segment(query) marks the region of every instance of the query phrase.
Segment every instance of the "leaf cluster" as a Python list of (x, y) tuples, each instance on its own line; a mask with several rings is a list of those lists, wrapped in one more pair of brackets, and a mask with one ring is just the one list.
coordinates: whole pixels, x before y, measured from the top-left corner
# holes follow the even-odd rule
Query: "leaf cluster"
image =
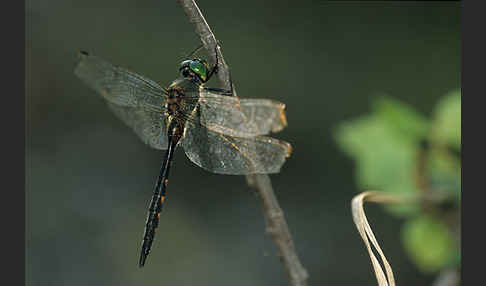
[(461, 97), (460, 90), (455, 90), (442, 97), (435, 107), (432, 116), (428, 118), (406, 104), (388, 96), (373, 97), (371, 112), (356, 119), (346, 121), (337, 126), (334, 133), (335, 139), (339, 147), (354, 160), (357, 186), (361, 190), (380, 190), (393, 195), (420, 197), (414, 203), (385, 205), (386, 211), (395, 216), (403, 218), (407, 221), (402, 227), (401, 236), (405, 248), (411, 258), (422, 272), (435, 272), (450, 266), (454, 266), (460, 264), (459, 233), (459, 221), (461, 189)]

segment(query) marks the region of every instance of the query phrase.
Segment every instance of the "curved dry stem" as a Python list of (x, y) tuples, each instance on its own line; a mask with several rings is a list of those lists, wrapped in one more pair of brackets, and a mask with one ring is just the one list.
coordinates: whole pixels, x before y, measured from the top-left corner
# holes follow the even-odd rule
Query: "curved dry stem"
[[(278, 253), (284, 266), (290, 282), (291, 286), (302, 286), (307, 285), (308, 274), (298, 258), (292, 238), (282, 210), (274, 193), (269, 176), (265, 174), (256, 174), (247, 176), (248, 184), (255, 188), (261, 201), (266, 224), (266, 230), (271, 236), (278, 249)], [(212, 57), (213, 62), (215, 62), (214, 50), (216, 49), (218, 54), (218, 77), (220, 81), (229, 91), (233, 88), (230, 85), (230, 73), (216, 39), (199, 8), (193, 0), (178, 0), (188, 17), (190, 22), (194, 24), (197, 33), (200, 37), (205, 48)], [(236, 91), (233, 87), (234, 96), (236, 96)]]
[[(367, 219), (363, 206), (364, 202), (367, 201), (378, 203), (408, 203), (415, 199), (411, 197), (402, 197), (381, 192), (375, 191), (366, 191), (354, 197), (351, 204), (352, 210), (353, 220), (367, 248), (375, 273), (377, 280), (379, 286), (395, 286), (395, 282), (392, 268), (385, 256), (375, 236)], [(385, 273), (379, 261), (373, 251), (372, 246), (377, 251), (385, 268)]]

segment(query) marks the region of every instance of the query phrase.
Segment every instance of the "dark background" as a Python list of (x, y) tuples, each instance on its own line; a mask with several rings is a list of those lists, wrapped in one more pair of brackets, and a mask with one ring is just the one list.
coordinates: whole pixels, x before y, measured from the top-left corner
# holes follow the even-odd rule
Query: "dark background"
[[(27, 129), (26, 162), (26, 285), (287, 285), (286, 277), (270, 238), (263, 233), (265, 227), (259, 202), (248, 189), (244, 176), (223, 176), (209, 173), (191, 163), (180, 149), (176, 151), (165, 208), (155, 243), (145, 268), (138, 269), (137, 264), (147, 207), (163, 154), (146, 146), (108, 110), (102, 99), (72, 75), (77, 51), (83, 49), (144, 75), (166, 86), (177, 76), (177, 68), (184, 55), (199, 45), (199, 39), (177, 1), (30, 1), (26, 2), (26, 104)], [(250, 1), (202, 1), (198, 3), (213, 31), (222, 43), (222, 51), (229, 66), (240, 97), (269, 98), (286, 103), (289, 127), (274, 137), (291, 142), (295, 150), (280, 173), (271, 176), (274, 188), (284, 211), (300, 257), (310, 276), (309, 285), (377, 285), (366, 250), (352, 222), (349, 201), (359, 191), (354, 183), (354, 163), (337, 148), (332, 136), (333, 127), (342, 121), (360, 116), (370, 110), (369, 99), (376, 94), (386, 94), (402, 100), (429, 117), (437, 100), (448, 91), (460, 87), (460, 4), (455, 2), (368, 2)], [(409, 260), (400, 243), (400, 220), (390, 216), (378, 206), (368, 205), (369, 219), (393, 268), (398, 285), (430, 285), (435, 276), (421, 274)], [(214, 80), (207, 86), (218, 86)]]

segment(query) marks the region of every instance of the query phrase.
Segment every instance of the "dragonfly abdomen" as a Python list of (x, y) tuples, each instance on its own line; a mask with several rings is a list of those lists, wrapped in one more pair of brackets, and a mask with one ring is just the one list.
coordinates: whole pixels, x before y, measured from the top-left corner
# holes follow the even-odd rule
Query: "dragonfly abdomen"
[(165, 192), (167, 185), (168, 179), (165, 179), (162, 183), (163, 194), (154, 193), (149, 209), (148, 213), (142, 245), (142, 250), (140, 258), (139, 265), (141, 268), (145, 263), (146, 258), (150, 251), (152, 243), (153, 243), (160, 219), (160, 215), (165, 198)]
[(151, 248), (160, 219), (160, 215), (166, 196), (169, 172), (174, 152), (174, 151), (181, 136), (182, 129), (178, 121), (169, 120), (168, 136), (169, 142), (169, 146), (156, 183), (154, 193), (152, 197), (147, 217), (143, 239), (139, 263), (139, 267), (143, 267)]

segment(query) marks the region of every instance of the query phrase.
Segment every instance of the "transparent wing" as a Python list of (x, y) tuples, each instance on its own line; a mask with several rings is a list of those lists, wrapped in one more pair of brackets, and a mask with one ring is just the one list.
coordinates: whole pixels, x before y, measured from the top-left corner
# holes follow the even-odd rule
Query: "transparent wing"
[(127, 125), (134, 130), (134, 131), (143, 142), (153, 148), (164, 150), (168, 148), (168, 141), (166, 129), (166, 117), (158, 112), (154, 112), (141, 108), (122, 106), (107, 102), (107, 104), (114, 114)]
[(240, 99), (236, 97), (219, 95), (201, 89), (199, 100), (200, 108), (200, 123), (209, 129), (214, 131), (232, 136), (241, 137), (252, 137), (282, 130), (287, 124), (284, 110), (285, 104), (276, 101), (265, 99)]
[(198, 124), (197, 125), (195, 120), (187, 121), (184, 137), (181, 142), (186, 154), (193, 163), (209, 171), (220, 174), (224, 174), (243, 175), (257, 173), (275, 173), (279, 172), (287, 157), (289, 157), (291, 152), (291, 146), (289, 143), (272, 138), (263, 136), (251, 137), (234, 137), (209, 130)]
[(165, 103), (165, 94), (163, 88), (159, 86), (156, 82), (137, 74), (117, 66), (115, 66), (100, 58), (89, 54), (85, 52), (80, 52), (78, 56), (78, 62), (74, 72), (79, 78), (105, 98), (109, 102), (122, 106), (139, 107), (156, 111), (163, 111)]

